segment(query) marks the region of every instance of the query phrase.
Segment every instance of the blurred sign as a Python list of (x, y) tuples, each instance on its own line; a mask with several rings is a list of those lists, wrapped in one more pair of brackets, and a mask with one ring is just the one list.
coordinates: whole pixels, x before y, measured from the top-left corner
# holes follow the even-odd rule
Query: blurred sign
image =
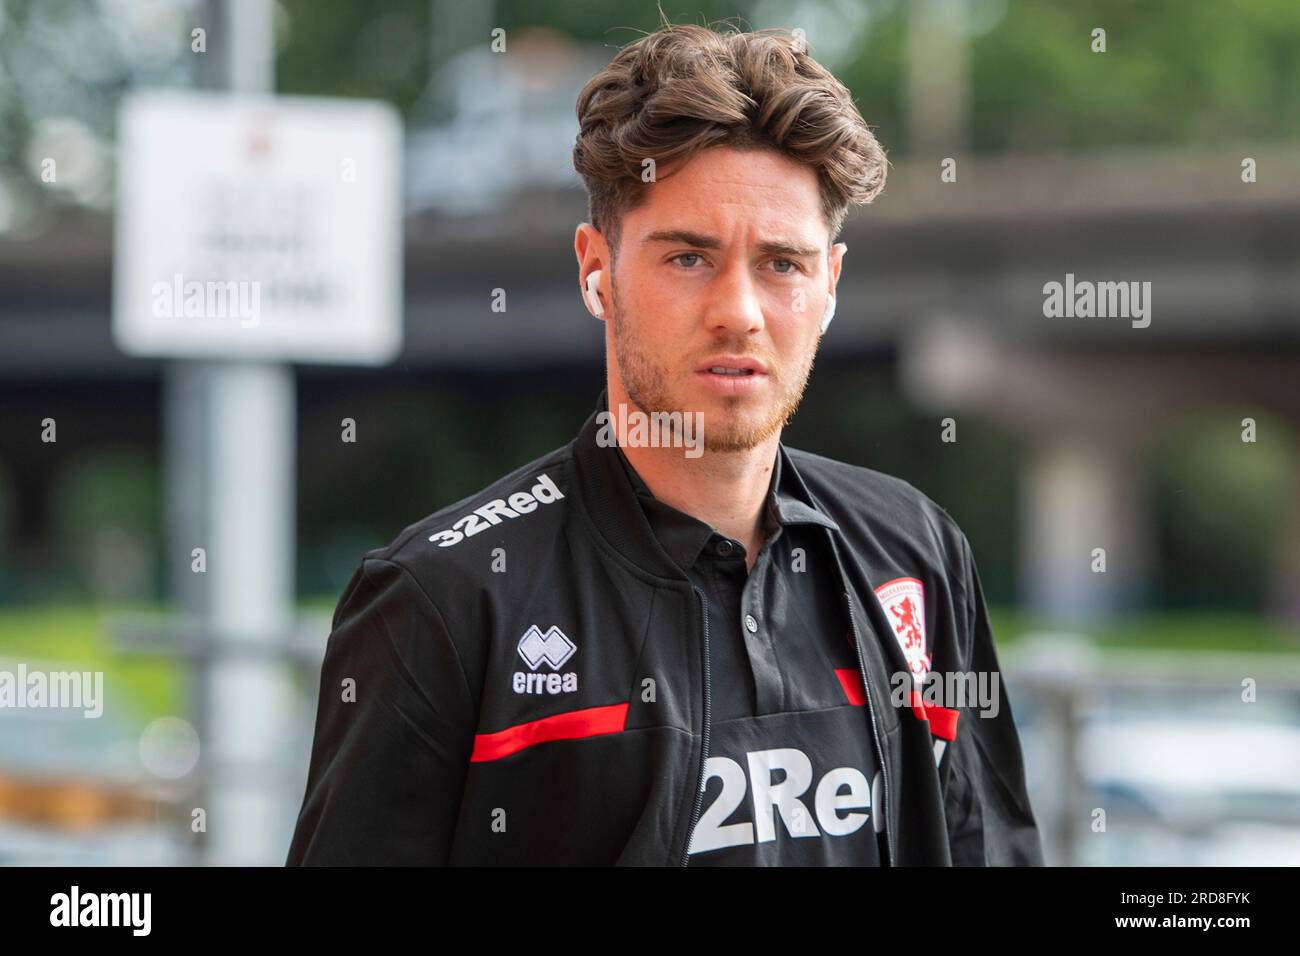
[(137, 94), (124, 100), (119, 120), (119, 154), (114, 273), (114, 339), (125, 352), (138, 355), (380, 364), (394, 358), (401, 345), (402, 243), (400, 193), (401, 124), (395, 110), (381, 102), (290, 97), (232, 97), (225, 94), (168, 91)]

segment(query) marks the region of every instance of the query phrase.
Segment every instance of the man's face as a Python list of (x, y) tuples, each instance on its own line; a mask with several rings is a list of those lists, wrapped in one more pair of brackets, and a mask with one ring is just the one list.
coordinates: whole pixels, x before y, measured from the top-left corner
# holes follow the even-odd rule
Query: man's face
[(705, 449), (717, 452), (749, 450), (775, 435), (798, 408), (813, 362), (828, 295), (838, 277), (844, 245), (829, 250), (815, 171), (772, 150), (740, 150), (722, 147), (706, 150), (671, 175), (648, 186), (649, 200), (623, 216), (620, 242), (610, 275), (612, 305), (606, 318), (611, 385), (621, 384), (631, 402), (646, 412), (703, 412)]

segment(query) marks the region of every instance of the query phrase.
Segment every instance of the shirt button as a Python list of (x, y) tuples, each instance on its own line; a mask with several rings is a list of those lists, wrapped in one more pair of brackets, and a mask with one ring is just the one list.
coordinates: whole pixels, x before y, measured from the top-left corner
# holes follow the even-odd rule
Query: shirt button
[(716, 553), (724, 558), (731, 555), (733, 551), (733, 543), (728, 539), (724, 538), (716, 544)]
[(755, 618), (748, 613), (745, 618), (745, 625), (747, 630), (751, 633), (755, 633), (758, 628), (758, 624)]

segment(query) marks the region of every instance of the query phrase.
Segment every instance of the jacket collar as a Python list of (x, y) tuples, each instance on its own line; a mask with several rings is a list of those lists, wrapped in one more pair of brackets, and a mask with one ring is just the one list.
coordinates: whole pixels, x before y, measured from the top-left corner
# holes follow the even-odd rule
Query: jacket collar
[[(686, 578), (681, 563), (686, 554), (671, 555), (663, 546), (645, 512), (638, 490), (650, 493), (617, 446), (603, 446), (596, 441), (601, 428), (600, 413), (608, 411), (607, 390), (602, 390), (593, 411), (572, 444), (578, 484), (583, 505), (600, 535), (616, 550), (644, 570), (657, 576), (678, 579)], [(767, 500), (768, 518), (782, 524), (816, 524), (838, 533), (840, 527), (831, 517), (817, 507), (783, 443), (779, 443), (773, 485)], [(709, 535), (704, 535), (698, 544), (702, 547)]]

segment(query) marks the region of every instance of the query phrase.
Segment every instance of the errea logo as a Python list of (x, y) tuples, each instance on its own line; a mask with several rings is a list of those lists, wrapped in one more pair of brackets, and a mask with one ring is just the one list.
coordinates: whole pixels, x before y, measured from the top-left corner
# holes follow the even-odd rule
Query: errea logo
[(439, 547), (448, 547), (500, 523), (503, 518), (515, 518), (535, 510), (539, 503), (547, 504), (565, 497), (550, 477), (543, 473), (530, 492), (517, 492), (510, 495), (507, 503), (506, 499), (494, 499), (457, 520), (450, 529), (440, 531), (429, 536), (429, 540), (438, 542)]
[(513, 690), (517, 693), (542, 694), (558, 694), (577, 690), (577, 672), (556, 673), (576, 652), (576, 646), (560, 628), (552, 625), (544, 634), (536, 625), (532, 625), (522, 636), (517, 647), (518, 652), (531, 671), (535, 671), (545, 662), (553, 673), (527, 673), (519, 670), (513, 674)]

